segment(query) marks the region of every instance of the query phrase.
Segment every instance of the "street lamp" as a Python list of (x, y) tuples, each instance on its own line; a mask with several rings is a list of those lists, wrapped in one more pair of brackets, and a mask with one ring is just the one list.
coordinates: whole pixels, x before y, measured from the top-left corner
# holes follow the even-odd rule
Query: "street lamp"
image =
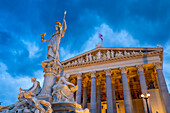
[(150, 95), (149, 93), (144, 93), (146, 94), (141, 94), (141, 97), (145, 99), (146, 101), (147, 109), (148, 113), (150, 113), (148, 103), (147, 99), (151, 96)]

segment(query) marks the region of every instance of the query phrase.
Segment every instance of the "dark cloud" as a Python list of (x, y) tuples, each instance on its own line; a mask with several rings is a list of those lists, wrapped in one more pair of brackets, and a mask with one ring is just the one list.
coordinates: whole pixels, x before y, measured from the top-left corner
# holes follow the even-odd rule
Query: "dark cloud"
[[(67, 11), (66, 19), (68, 27), (65, 36), (62, 40), (60, 45), (64, 48), (71, 48), (71, 50), (79, 52), (81, 47), (95, 31), (94, 27), (99, 26), (103, 23), (108, 24), (114, 31), (118, 31), (124, 29), (130, 33), (134, 38), (140, 41), (140, 43), (146, 43), (154, 45), (158, 44), (164, 44), (170, 37), (169, 29), (170, 23), (170, 2), (168, 1), (152, 0), (148, 1), (148, 0), (143, 1), (135, 0), (122, 0), (124, 1), (116, 0), (105, 0), (107, 1), (99, 0), (88, 0), (84, 1), (74, 0), (69, 1), (49, 0), (48, 1), (42, 0), (32, 1), (34, 0), (26, 1), (20, 1), (7, 0), (5, 1), (0, 1), (0, 14), (2, 18), (0, 18), (0, 49), (1, 47), (0, 56), (1, 54), (0, 60), (8, 66), (8, 70), (10, 74), (14, 76), (25, 75), (32, 75), (35, 70), (42, 69), (39, 64), (43, 60), (45, 60), (46, 56), (47, 47), (47, 43), (41, 43), (39, 33), (47, 32), (47, 36), (44, 38), (49, 39), (55, 30), (54, 28), (56, 20), (62, 21), (64, 11)], [(42, 50), (39, 57), (30, 59), (29, 56), (29, 52), (27, 47), (22, 40), (30, 42), (36, 42), (36, 45)]]

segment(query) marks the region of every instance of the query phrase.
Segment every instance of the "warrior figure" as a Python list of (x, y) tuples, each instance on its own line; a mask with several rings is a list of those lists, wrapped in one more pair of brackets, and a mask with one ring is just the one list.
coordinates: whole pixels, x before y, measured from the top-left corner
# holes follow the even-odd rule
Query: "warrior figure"
[(56, 21), (57, 25), (55, 26), (56, 32), (54, 33), (53, 34), (50, 40), (44, 40), (44, 36), (46, 35), (46, 31), (44, 34), (41, 34), (41, 42), (49, 42), (48, 47), (47, 58), (48, 59), (43, 62), (57, 61), (60, 65), (59, 54), (59, 48), (60, 40), (63, 36), (64, 38), (65, 31), (67, 28), (65, 19), (63, 19), (64, 27), (64, 29), (62, 29), (62, 26), (60, 22), (58, 21)]

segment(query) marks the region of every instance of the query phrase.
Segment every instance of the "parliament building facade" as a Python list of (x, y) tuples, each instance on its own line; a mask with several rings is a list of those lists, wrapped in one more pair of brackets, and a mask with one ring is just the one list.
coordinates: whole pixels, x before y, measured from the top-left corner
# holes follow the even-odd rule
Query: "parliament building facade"
[[(75, 96), (77, 103), (82, 105), (83, 108), (89, 108), (91, 113), (148, 113), (148, 111), (151, 113), (170, 113), (170, 98), (165, 80), (162, 69), (163, 61), (163, 48), (126, 48), (98, 47), (94, 49), (74, 57), (64, 61), (62, 63), (64, 69), (64, 73), (69, 73), (69, 81), (73, 83), (78, 85), (78, 90)], [(149, 93), (148, 97), (141, 98), (141, 94), (148, 95)]]

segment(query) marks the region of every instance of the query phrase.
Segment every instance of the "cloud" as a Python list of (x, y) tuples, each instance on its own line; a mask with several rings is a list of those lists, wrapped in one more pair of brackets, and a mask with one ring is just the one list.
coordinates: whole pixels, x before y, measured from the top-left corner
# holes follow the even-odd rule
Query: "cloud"
[(75, 51), (70, 51), (72, 50), (68, 47), (64, 49), (63, 47), (60, 47), (60, 51), (59, 49), (60, 53), (60, 54), (62, 61), (63, 61), (70, 58), (75, 56), (79, 54), (79, 53)]
[[(1, 99), (0, 97), (0, 102), (3, 102), (2, 105), (7, 105), (15, 103), (17, 101), (18, 101), (17, 97), (19, 93), (19, 88), (22, 87), (23, 89), (27, 89), (31, 87), (32, 85), (31, 81), (31, 77), (27, 76), (18, 77), (14, 77), (7, 72), (8, 70), (8, 68), (4, 63), (0, 62), (0, 86), (3, 86), (1, 87), (0, 88), (0, 93), (1, 91), (0, 95)], [(37, 77), (38, 75), (37, 80), (39, 81), (40, 79), (40, 83), (42, 87), (43, 78), (42, 71), (38, 70), (39, 71), (34, 72)]]
[(95, 32), (89, 39), (82, 47), (81, 49), (85, 51), (89, 50), (94, 49), (97, 43), (102, 41), (101, 40), (99, 37), (99, 33), (101, 33), (103, 36), (103, 47), (132, 47), (132, 46), (136, 47), (140, 46), (139, 41), (133, 38), (133, 37), (127, 30), (113, 31), (113, 29), (108, 25), (104, 23), (99, 26), (100, 27), (95, 27)]
[(138, 40), (134, 39), (132, 35), (126, 30), (114, 31), (113, 30), (110, 26), (104, 23), (99, 26), (93, 28), (94, 30), (94, 32), (83, 45), (79, 47), (80, 49), (72, 51), (71, 47), (67, 46), (66, 48), (62, 47), (60, 47), (60, 53), (62, 60), (66, 60), (67, 59), (75, 56), (90, 50), (95, 48), (98, 42), (101, 42), (101, 38), (100, 40), (99, 35), (100, 32), (103, 36), (103, 47), (134, 47), (139, 47), (140, 45)]
[(37, 58), (41, 56), (42, 55), (38, 52), (42, 51), (36, 44), (35, 42), (31, 42), (22, 40), (22, 42), (26, 45), (27, 49), (29, 52), (29, 58)]

